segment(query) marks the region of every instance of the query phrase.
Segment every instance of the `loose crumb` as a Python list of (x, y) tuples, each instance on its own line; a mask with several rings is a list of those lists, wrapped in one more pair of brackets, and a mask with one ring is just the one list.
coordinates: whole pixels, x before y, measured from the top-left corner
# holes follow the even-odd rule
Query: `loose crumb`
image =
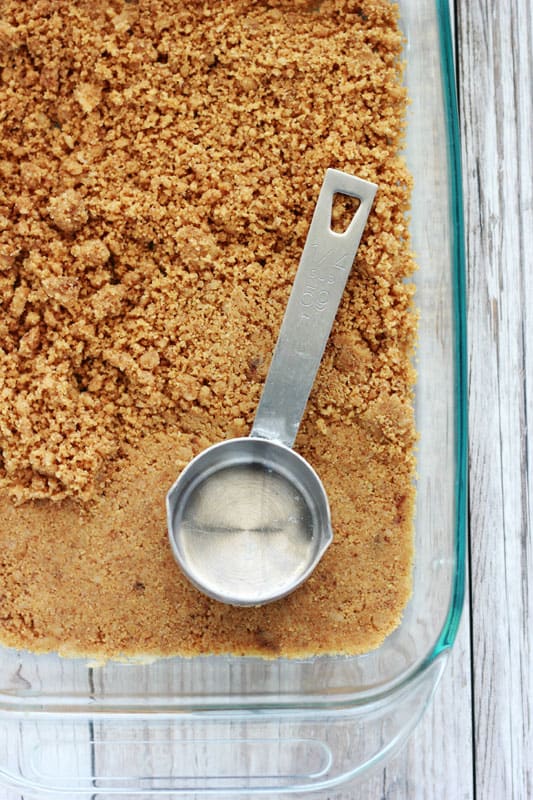
[[(230, 0), (225, 2), (86, 0), (76, 2), (4, 0), (0, 12), (0, 566), (1, 582), (0, 639), (10, 646), (100, 657), (228, 652), (272, 656), (362, 652), (377, 646), (399, 621), (411, 589), (414, 445), (412, 356), (416, 334), (411, 285), (404, 280), (414, 271), (407, 221), (411, 180), (400, 154), (406, 108), (396, 7), (387, 0)], [(333, 166), (377, 183), (379, 190), (295, 446), (322, 477), (330, 498), (335, 539), (313, 576), (291, 597), (259, 609), (230, 608), (204, 597), (179, 573), (167, 542), (163, 496), (183, 466), (208, 444), (249, 432), (324, 172)], [(351, 211), (335, 206), (335, 228), (348, 222)]]

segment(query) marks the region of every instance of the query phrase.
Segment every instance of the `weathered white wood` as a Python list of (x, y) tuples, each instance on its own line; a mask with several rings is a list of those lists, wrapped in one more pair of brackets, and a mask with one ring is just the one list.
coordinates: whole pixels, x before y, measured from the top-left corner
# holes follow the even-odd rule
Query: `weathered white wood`
[(533, 6), (530, 0), (512, 0), (502, 3), (491, 0), (472, 0), (458, 4), (458, 50), (460, 67), (469, 288), (470, 360), (471, 510), (471, 546), (473, 593), (473, 641), (476, 787), (479, 800), (506, 798), (519, 800), (533, 797), (533, 745), (531, 729), (533, 602), (527, 585), (531, 570), (532, 479), (531, 442), (526, 426), (533, 413), (533, 324), (531, 308), (533, 303), (533, 166), (533, 106)]

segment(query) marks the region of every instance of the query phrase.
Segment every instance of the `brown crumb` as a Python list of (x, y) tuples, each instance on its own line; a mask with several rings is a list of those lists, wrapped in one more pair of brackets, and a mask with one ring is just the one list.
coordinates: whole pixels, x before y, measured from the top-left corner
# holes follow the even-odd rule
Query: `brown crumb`
[(89, 82), (82, 82), (74, 91), (74, 96), (83, 111), (86, 113), (93, 111), (99, 104), (101, 97), (101, 88)]
[(87, 222), (88, 214), (82, 199), (78, 193), (72, 189), (68, 189), (58, 196), (51, 198), (49, 206), (49, 214), (54, 224), (62, 231), (66, 233), (75, 233)]
[[(401, 157), (406, 101), (400, 60), (402, 43), (395, 5), (387, 0), (230, 0), (224, 3), (162, 0), (68, 2), (4, 0), (0, 20), (0, 304), (0, 539), (2, 594), (0, 639), (13, 647), (97, 656), (224, 652), (301, 656), (326, 652), (359, 653), (377, 646), (399, 621), (411, 587), (414, 448), (412, 353), (416, 334), (409, 275), (414, 271), (406, 219), (411, 181)], [(322, 477), (331, 501), (335, 540), (311, 578), (292, 596), (260, 609), (230, 608), (204, 597), (186, 581), (173, 561), (167, 541), (163, 496), (185, 463), (210, 443), (249, 432), (324, 172), (332, 166), (376, 182), (379, 190), (295, 446)], [(347, 204), (335, 208), (335, 228), (345, 226), (352, 212)]]

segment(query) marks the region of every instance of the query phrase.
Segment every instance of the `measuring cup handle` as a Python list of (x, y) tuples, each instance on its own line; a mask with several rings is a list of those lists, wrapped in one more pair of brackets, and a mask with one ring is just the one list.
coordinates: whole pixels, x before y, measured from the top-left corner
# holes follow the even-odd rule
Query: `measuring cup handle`
[[(331, 329), (377, 189), (377, 185), (333, 169), (328, 168), (319, 196), (287, 307), (269, 371), (254, 421), (251, 436), (273, 440), (292, 447)], [(335, 194), (343, 194), (360, 199), (360, 204), (348, 228), (342, 234), (331, 230), (331, 213)]]

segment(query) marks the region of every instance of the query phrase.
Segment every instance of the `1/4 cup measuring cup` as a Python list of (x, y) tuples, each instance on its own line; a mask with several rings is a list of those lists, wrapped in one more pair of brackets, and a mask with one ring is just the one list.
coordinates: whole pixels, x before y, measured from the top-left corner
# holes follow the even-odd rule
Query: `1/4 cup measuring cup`
[[(372, 183), (330, 168), (323, 182), (250, 436), (223, 441), (203, 451), (188, 464), (171, 488), (166, 497), (169, 538), (173, 553), (183, 572), (198, 589), (220, 602), (245, 606), (260, 605), (286, 596), (310, 576), (332, 539), (329, 503), (323, 486), (314, 469), (292, 447), (377, 189)], [(342, 234), (331, 230), (332, 205), (336, 194), (357, 198), (360, 203), (347, 229)]]

